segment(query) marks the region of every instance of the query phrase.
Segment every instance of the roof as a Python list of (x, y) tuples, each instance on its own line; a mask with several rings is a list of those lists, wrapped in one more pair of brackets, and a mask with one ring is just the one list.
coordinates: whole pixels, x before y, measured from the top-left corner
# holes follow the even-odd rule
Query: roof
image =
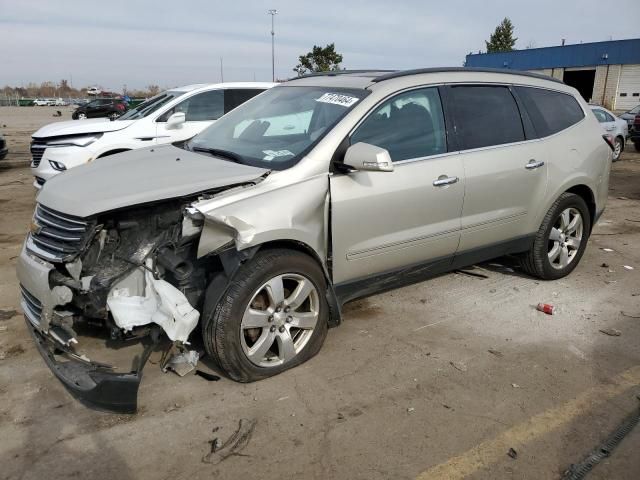
[(170, 88), (171, 91), (190, 92), (199, 89), (218, 89), (241, 88), (269, 88), (276, 85), (275, 83), (267, 82), (228, 82), (222, 83), (195, 84), (173, 88)]
[(370, 70), (345, 70), (325, 72), (318, 72), (289, 79), (285, 84), (293, 85), (316, 86), (329, 86), (347, 88), (366, 88), (372, 83), (375, 78), (392, 71), (388, 70), (372, 69)]
[(372, 85), (390, 80), (418, 75), (450, 73), (481, 73), (504, 74), (515, 76), (523, 76), (561, 83), (561, 81), (548, 76), (535, 73), (513, 71), (508, 69), (486, 68), (451, 67), (443, 67), (439, 68), (427, 68), (398, 71), (386, 70), (359, 70), (351, 71), (347, 70), (331, 72), (319, 72), (288, 80), (286, 84), (313, 86), (327, 86), (349, 88), (367, 88)]
[(400, 71), (385, 74), (373, 79), (375, 83), (396, 78), (413, 75), (435, 73), (457, 73), (461, 72), (466, 73), (491, 73), (513, 75), (523, 76), (563, 83), (559, 80), (548, 76), (535, 73), (516, 71), (500, 68), (485, 68), (463, 67), (445, 67), (441, 68), (428, 68)]
[(467, 55), (465, 66), (470, 67), (479, 67), (502, 68), (517, 70), (531, 70), (549, 68), (576, 67), (582, 67), (602, 65), (631, 64), (640, 64), (640, 38), (633, 39), (587, 43), (521, 50), (516, 50), (509, 52), (473, 54)]

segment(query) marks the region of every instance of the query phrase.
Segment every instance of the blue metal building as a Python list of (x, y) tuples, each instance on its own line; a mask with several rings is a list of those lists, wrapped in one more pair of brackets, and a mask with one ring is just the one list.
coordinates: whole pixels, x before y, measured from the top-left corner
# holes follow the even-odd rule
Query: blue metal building
[(618, 110), (626, 110), (632, 108), (640, 103), (640, 38), (634, 39), (587, 43), (521, 50), (501, 53), (484, 53), (467, 55), (465, 65), (469, 67), (485, 67), (532, 71), (553, 76), (578, 89), (586, 100)]

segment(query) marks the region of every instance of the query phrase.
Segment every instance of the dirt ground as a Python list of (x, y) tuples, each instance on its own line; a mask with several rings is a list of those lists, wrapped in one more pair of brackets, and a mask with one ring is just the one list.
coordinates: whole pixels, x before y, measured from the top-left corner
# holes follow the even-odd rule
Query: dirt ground
[[(522, 274), (510, 258), (476, 266), (477, 276), (453, 273), (347, 305), (343, 325), (330, 331), (321, 353), (306, 364), (271, 379), (252, 384), (238, 384), (224, 378), (214, 383), (192, 375), (182, 378), (159, 371), (156, 353), (146, 369), (139, 396), (140, 412), (136, 415), (116, 415), (91, 411), (72, 399), (47, 368), (26, 333), (19, 307), (15, 263), (35, 202), (28, 168), (0, 169), (0, 479), (82, 478), (103, 479), (243, 478), (248, 479), (328, 478), (337, 479), (556, 479), (573, 463), (579, 462), (639, 405), (640, 382), (640, 155), (627, 148), (622, 161), (613, 165), (609, 203), (578, 268), (567, 279), (545, 283)], [(28, 157), (28, 135), (41, 123), (50, 122), (53, 109), (0, 109), (0, 124), (9, 141), (10, 162)], [(640, 430), (639, 426), (587, 478), (598, 479), (640, 479)], [(558, 312), (551, 317), (535, 310), (537, 302), (554, 303)], [(616, 329), (620, 336), (609, 336), (599, 330)], [(507, 455), (513, 447), (516, 459)]]

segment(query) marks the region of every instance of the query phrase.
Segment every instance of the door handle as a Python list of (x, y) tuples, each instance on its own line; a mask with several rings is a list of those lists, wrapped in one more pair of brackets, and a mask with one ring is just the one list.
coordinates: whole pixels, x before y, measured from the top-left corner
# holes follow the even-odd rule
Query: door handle
[(531, 170), (539, 168), (543, 166), (544, 166), (544, 161), (537, 161), (533, 159), (532, 158), (525, 166), (525, 168)]
[(440, 186), (444, 186), (456, 183), (459, 181), (459, 177), (447, 177), (446, 175), (442, 175), (438, 177), (438, 179), (433, 181), (433, 186), (439, 187)]

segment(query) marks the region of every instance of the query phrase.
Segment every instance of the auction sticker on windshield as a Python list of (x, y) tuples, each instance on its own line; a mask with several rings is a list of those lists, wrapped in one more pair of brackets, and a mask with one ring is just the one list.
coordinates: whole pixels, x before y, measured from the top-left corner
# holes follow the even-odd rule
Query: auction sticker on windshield
[(266, 156), (262, 159), (265, 160), (272, 160), (277, 157), (292, 156), (295, 154), (288, 150), (281, 150), (277, 151), (271, 150), (264, 150), (263, 152)]
[(346, 95), (334, 93), (324, 93), (320, 98), (316, 99), (317, 102), (333, 104), (342, 106), (349, 107), (355, 104), (359, 100), (358, 98)]

